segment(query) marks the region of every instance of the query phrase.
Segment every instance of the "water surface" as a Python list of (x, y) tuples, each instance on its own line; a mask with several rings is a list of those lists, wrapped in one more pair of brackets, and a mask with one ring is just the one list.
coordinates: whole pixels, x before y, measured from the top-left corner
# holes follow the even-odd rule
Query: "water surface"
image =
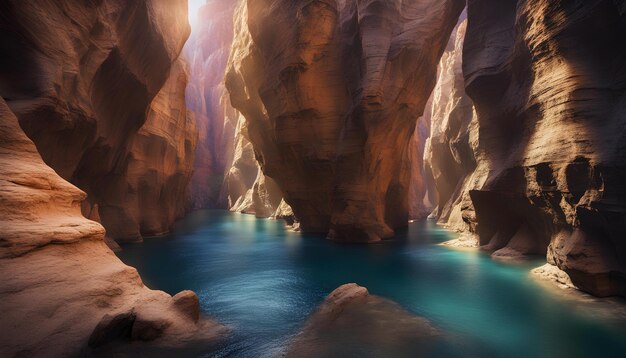
[(519, 265), (500, 263), (479, 252), (451, 250), (436, 244), (452, 239), (455, 235), (438, 227), (431, 221), (413, 223), (392, 242), (379, 245), (361, 246), (336, 244), (318, 236), (295, 233), (285, 229), (282, 222), (222, 211), (201, 211), (192, 214), (178, 224), (173, 233), (167, 237), (148, 239), (143, 244), (125, 245), (119, 255), (124, 262), (137, 268), (147, 286), (173, 294), (189, 288), (198, 294), (203, 312), (232, 328), (233, 336), (215, 355), (221, 357), (262, 357), (279, 355), (285, 344), (302, 326), (307, 317), (332, 290), (344, 283), (355, 282), (368, 288), (371, 293), (394, 300), (408, 310), (429, 320), (447, 335), (440, 343), (436, 355), (457, 357), (626, 357), (626, 318), (594, 301), (586, 302), (547, 290), (528, 275), (529, 269), (540, 265), (538, 261)]

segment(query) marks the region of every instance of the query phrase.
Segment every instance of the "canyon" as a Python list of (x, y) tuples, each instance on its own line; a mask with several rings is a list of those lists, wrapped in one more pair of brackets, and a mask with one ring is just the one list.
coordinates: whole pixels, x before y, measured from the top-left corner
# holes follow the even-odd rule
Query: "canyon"
[[(173, 349), (195, 344), (210, 346), (221, 341), (229, 329), (200, 314), (200, 297), (188, 290), (175, 295), (147, 288), (136, 270), (122, 263), (112, 251), (171, 232), (175, 222), (196, 209), (217, 208), (284, 221), (294, 229), (342, 243), (381, 243), (405, 229), (410, 221), (431, 218), (460, 237), (443, 245), (479, 249), (499, 261), (518, 262), (539, 258), (546, 263), (533, 273), (598, 297), (626, 296), (626, 64), (626, 0), (559, 1), (539, 0), (208, 0), (201, 3), (192, 32), (186, 1), (7, 1), (0, 4), (0, 262), (2, 307), (0, 353), (9, 356), (71, 356), (126, 349), (125, 342), (141, 349)], [(337, 345), (313, 346), (329, 333), (320, 328), (332, 320), (334, 333), (365, 319), (387, 325), (381, 310), (403, 322), (396, 338), (410, 341), (408, 331), (424, 331), (423, 338), (439, 334), (427, 321), (355, 284), (340, 287), (313, 313), (286, 353), (289, 357), (342, 351)], [(333, 311), (346, 302), (347, 319)]]
[(422, 113), (435, 82), (435, 68), (463, 8), (463, 1), (268, 1), (241, 2), (236, 12), (235, 37), (226, 76), (226, 86), (229, 91), (232, 105), (244, 116), (247, 133), (264, 174), (277, 182), (303, 231), (325, 233), (334, 241), (373, 242), (393, 236), (394, 228), (406, 226), (409, 217), (408, 196), (411, 175), (408, 148), (418, 118)]

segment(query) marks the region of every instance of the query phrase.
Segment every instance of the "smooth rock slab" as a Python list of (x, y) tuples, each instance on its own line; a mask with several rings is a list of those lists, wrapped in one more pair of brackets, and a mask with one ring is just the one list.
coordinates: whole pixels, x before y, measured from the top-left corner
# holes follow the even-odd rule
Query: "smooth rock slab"
[(428, 321), (407, 311), (394, 302), (374, 295), (370, 295), (366, 288), (351, 283), (339, 287), (330, 294), (316, 312), (311, 315), (302, 331), (287, 348), (286, 357), (334, 357), (357, 356), (390, 356), (388, 357), (427, 355), (433, 344), (440, 334)]

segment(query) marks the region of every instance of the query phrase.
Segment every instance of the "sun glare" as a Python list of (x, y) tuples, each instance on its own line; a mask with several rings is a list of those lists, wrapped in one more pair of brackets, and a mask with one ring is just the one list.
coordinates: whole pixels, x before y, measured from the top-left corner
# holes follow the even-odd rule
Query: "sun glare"
[(191, 26), (193, 27), (196, 25), (198, 18), (198, 12), (201, 7), (206, 3), (206, 0), (189, 0), (188, 3), (188, 19)]

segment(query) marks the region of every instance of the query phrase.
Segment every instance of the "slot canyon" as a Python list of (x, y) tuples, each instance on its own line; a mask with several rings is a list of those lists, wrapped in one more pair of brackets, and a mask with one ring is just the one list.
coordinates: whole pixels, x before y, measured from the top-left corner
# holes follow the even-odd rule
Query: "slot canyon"
[(6, 0), (0, 3), (0, 357), (156, 356), (173, 357), (552, 357), (623, 356), (626, 352), (626, 16), (625, 0), (54, 0)]

